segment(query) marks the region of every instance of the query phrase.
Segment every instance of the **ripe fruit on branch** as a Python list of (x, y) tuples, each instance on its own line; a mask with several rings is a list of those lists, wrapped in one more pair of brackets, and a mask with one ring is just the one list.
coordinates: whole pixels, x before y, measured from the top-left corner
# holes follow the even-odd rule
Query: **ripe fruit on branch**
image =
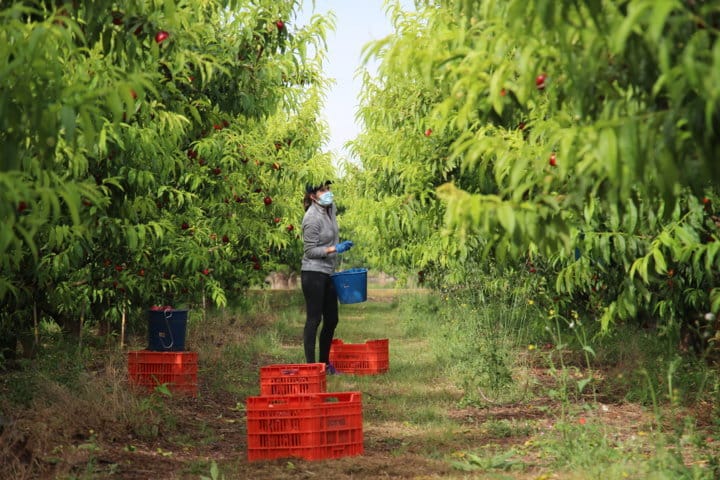
[(294, 225), (290, 224), (287, 227), (287, 231), (290, 232), (292, 232), (294, 229), (295, 228)]
[(140, 269), (138, 272), (138, 275), (142, 277), (146, 276), (145, 275), (145, 271), (144, 269)]
[(28, 205), (26, 202), (22, 201), (18, 203), (17, 210), (19, 213), (23, 213), (28, 207)]
[(227, 244), (230, 241), (228, 236), (227, 235), (223, 235), (222, 240), (222, 242)]
[(183, 230), (185, 230), (189, 229), (189, 224), (187, 222), (183, 222), (181, 226), (182, 231)]
[(555, 167), (557, 164), (556, 155), (554, 152), (550, 155), (549, 160), (549, 165)]
[(272, 220), (275, 221), (273, 222), (277, 224), (281, 222), (281, 218), (280, 217), (276, 217)]
[(272, 199), (270, 196), (265, 196), (263, 200), (264, 204), (267, 206), (271, 205), (273, 200)]
[(539, 90), (543, 90), (545, 87), (545, 82), (547, 78), (546, 74), (545, 73), (541, 73), (536, 77), (535, 82), (536, 86)]
[(207, 276), (208, 275), (210, 274), (210, 270), (207, 268), (206, 268), (202, 270), (202, 274)]
[(113, 11), (111, 15), (112, 15), (112, 23), (115, 25), (119, 25), (117, 26), (123, 25), (123, 13), (122, 13), (118, 11)]
[(219, 175), (223, 172), (222, 171), (219, 167), (215, 167), (213, 170), (213, 172), (215, 175)]
[(424, 133), (425, 136), (427, 137), (431, 136), (433, 132), (431, 128), (428, 128)]
[(281, 20), (277, 20), (275, 23), (276, 26), (278, 30), (282, 30), (284, 27), (285, 26), (283, 21)]
[(162, 30), (158, 32), (157, 32), (155, 36), (155, 42), (159, 44), (163, 42), (169, 38), (169, 33), (166, 31)]

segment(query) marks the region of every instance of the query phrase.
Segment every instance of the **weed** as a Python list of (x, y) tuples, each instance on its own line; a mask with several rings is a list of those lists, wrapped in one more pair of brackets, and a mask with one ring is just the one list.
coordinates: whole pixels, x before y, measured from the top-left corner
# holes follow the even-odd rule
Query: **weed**
[(450, 463), (457, 469), (465, 471), (474, 471), (478, 470), (487, 471), (494, 471), (499, 470), (503, 471), (516, 470), (524, 468), (523, 462), (514, 458), (518, 453), (511, 449), (497, 453), (491, 453), (487, 456), (473, 453), (465, 452), (457, 455), (458, 460), (452, 460)]
[(502, 419), (485, 422), (483, 425), (483, 429), (487, 432), (490, 437), (495, 438), (527, 437), (536, 430), (527, 422), (522, 422), (514, 420)]
[(522, 358), (517, 355), (517, 346), (526, 342), (535, 312), (535, 308), (520, 291), (509, 288), (510, 281), (492, 282), (485, 286), (479, 285), (472, 289), (460, 290), (442, 296), (443, 302), (438, 330), (440, 334), (434, 337), (434, 349), (439, 359), (444, 359), (448, 366), (448, 372), (464, 390), (466, 404), (483, 404), (519, 400), (527, 394), (527, 384), (520, 384), (514, 380), (517, 371), (522, 368)]
[(200, 476), (201, 480), (224, 480), (225, 476), (221, 474), (217, 464), (215, 461), (212, 461), (210, 465), (210, 476)]

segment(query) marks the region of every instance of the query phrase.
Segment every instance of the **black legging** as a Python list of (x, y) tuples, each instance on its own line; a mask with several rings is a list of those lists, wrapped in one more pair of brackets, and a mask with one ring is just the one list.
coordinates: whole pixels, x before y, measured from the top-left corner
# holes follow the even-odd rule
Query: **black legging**
[(330, 275), (324, 273), (312, 271), (301, 271), (301, 283), (306, 305), (306, 323), (304, 329), (304, 348), (307, 363), (315, 363), (315, 352), (317, 333), (321, 320), (323, 324), (319, 338), (319, 362), (329, 364), (329, 353), (335, 329), (338, 323), (338, 303), (336, 291)]

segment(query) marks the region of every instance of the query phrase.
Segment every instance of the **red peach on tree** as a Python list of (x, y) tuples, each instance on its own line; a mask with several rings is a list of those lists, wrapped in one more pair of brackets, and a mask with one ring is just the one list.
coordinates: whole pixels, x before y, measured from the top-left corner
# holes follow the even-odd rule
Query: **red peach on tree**
[(155, 39), (156, 44), (160, 44), (169, 38), (169, 33), (166, 31), (162, 30), (156, 33), (154, 40)]

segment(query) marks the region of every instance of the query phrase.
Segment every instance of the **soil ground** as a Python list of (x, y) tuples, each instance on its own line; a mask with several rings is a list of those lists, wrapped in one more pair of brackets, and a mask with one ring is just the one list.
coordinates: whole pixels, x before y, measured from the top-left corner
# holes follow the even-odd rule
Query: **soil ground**
[[(81, 478), (130, 480), (163, 479), (197, 479), (210, 476), (210, 462), (216, 462), (224, 479), (432, 479), (436, 478), (519, 479), (575, 479), (583, 476), (569, 471), (554, 471), (542, 449), (543, 436), (552, 429), (564, 405), (538, 394), (518, 404), (503, 404), (482, 408), (459, 407), (460, 391), (447, 379), (435, 378), (419, 392), (417, 385), (378, 381), (347, 375), (328, 377), (328, 391), (357, 390), (363, 393), (363, 415), (364, 453), (359, 456), (317, 461), (290, 459), (249, 462), (247, 458), (247, 434), (243, 399), (200, 383), (198, 397), (172, 397), (174, 424), (167, 435), (158, 435), (156, 441), (143, 442), (131, 437), (80, 435), (59, 455), (58, 446), (49, 441), (42, 456), (33, 452), (34, 461), (41, 462), (48, 478), (55, 478), (51, 458), (60, 456), (64, 472), (73, 472), (58, 478)], [(596, 425), (610, 432), (617, 443), (627, 445), (635, 442), (640, 450), (652, 448), (644, 444), (643, 439), (655, 426), (653, 414), (637, 404), (600, 404), (595, 408), (586, 410), (576, 419), (583, 424)], [(453, 467), (452, 460), (464, 461), (467, 451), (486, 451), (489, 458), (508, 452), (515, 452), (505, 465), (479, 472), (466, 472)], [(424, 424), (408, 421), (405, 410), (414, 409), (419, 416), (424, 397), (430, 405), (446, 404), (438, 419)], [(405, 337), (393, 340), (392, 352), (412, 351), (419, 352), (426, 348), (426, 339)], [(371, 291), (369, 301), (389, 302), (397, 291)], [(548, 382), (550, 377), (545, 369), (536, 366), (531, 374), (538, 385)], [(408, 368), (409, 359), (391, 358), (390, 367)], [(422, 370), (422, 363), (412, 363)]]

